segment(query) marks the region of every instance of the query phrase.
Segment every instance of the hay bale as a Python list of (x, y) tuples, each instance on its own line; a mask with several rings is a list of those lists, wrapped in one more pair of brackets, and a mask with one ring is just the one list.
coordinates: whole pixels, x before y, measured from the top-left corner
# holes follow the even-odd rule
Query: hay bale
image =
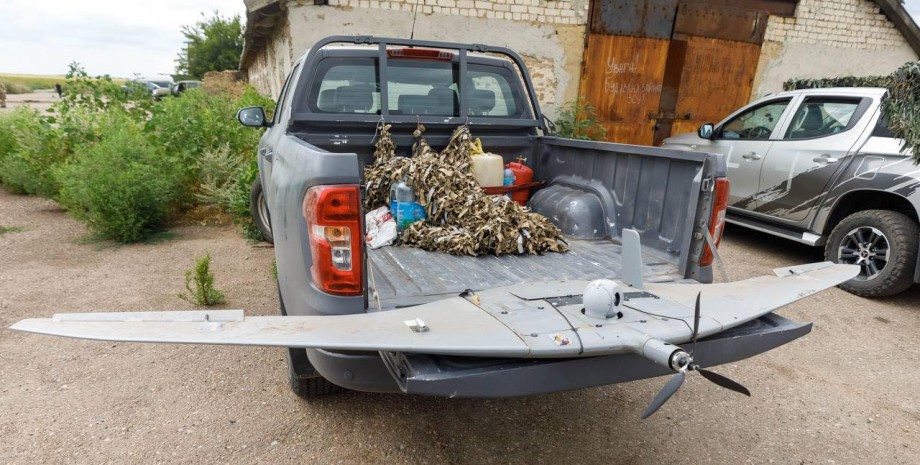
[(240, 71), (234, 70), (229, 70), (225, 71), (212, 71), (205, 73), (202, 79), (202, 90), (210, 95), (229, 94), (234, 97), (238, 97), (242, 95), (247, 84), (247, 79)]

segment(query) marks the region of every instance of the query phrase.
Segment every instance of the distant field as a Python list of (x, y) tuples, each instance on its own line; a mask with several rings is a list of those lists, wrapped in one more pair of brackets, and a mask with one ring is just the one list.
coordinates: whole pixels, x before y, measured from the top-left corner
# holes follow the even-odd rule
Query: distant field
[[(62, 75), (39, 75), (17, 74), (0, 74), (0, 80), (6, 84), (8, 94), (14, 94), (27, 93), (42, 89), (53, 89), (55, 82), (64, 85), (65, 77)], [(113, 79), (114, 82), (122, 84), (125, 79)]]

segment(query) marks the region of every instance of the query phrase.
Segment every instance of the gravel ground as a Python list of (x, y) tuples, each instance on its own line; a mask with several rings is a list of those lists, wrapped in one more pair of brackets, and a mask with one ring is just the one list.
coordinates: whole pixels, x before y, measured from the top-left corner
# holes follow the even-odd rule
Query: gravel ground
[[(301, 401), (288, 390), (283, 349), (101, 343), (27, 334), (4, 329), (21, 318), (48, 316), (58, 311), (153, 310), (193, 308), (175, 295), (183, 289), (183, 274), (195, 257), (210, 251), (217, 284), (228, 296), (228, 308), (244, 308), (251, 314), (276, 314), (276, 294), (269, 272), (273, 249), (247, 244), (232, 228), (194, 225), (174, 228), (175, 238), (158, 244), (111, 247), (80, 242), (86, 229), (48, 200), (14, 196), (0, 190), (0, 225), (23, 228), (0, 236), (0, 463), (345, 463), (647, 463), (920, 464), (920, 406), (913, 397), (918, 386), (916, 334), (920, 334), (920, 286), (888, 300), (864, 300), (834, 288), (781, 310), (784, 317), (816, 323), (812, 334), (769, 353), (717, 369), (752, 389), (752, 399), (719, 389), (696, 376), (657, 414), (644, 422), (637, 417), (666, 380), (662, 378), (530, 398), (497, 400), (443, 399), (357, 393), (346, 393), (311, 402)], [(732, 280), (768, 273), (774, 267), (821, 260), (818, 250), (730, 227), (721, 249)]]

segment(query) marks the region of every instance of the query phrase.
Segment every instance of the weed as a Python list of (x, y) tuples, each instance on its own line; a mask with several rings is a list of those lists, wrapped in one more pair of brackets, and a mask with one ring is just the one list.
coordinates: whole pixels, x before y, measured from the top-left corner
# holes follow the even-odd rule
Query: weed
[(278, 281), (278, 274), (277, 263), (275, 258), (273, 258), (271, 268), (271, 276), (274, 281)]
[(6, 226), (0, 225), (0, 236), (2, 236), (8, 233), (11, 233), (20, 232), (24, 230), (22, 227), (14, 226)]
[(194, 267), (186, 271), (185, 276), (185, 284), (188, 294), (182, 293), (176, 295), (184, 300), (205, 306), (211, 306), (224, 303), (225, 301), (224, 294), (214, 287), (214, 276), (210, 269), (211, 256), (208, 252), (202, 257), (196, 258)]
[(604, 140), (606, 137), (606, 129), (597, 119), (597, 115), (594, 107), (583, 98), (578, 99), (565, 105), (555, 123), (557, 127), (558, 134), (562, 137), (574, 139), (589, 140)]
[(223, 211), (228, 211), (233, 197), (237, 179), (235, 175), (242, 161), (239, 156), (231, 152), (229, 144), (225, 144), (218, 147), (207, 149), (201, 157), (200, 180), (199, 188), (194, 197), (204, 205), (216, 206)]

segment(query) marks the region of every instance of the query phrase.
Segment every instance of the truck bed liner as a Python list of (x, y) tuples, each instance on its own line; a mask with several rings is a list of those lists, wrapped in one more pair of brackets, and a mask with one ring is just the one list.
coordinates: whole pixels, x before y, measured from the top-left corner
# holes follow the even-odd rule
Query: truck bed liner
[[(391, 246), (368, 251), (371, 273), (368, 279), (370, 288), (376, 288), (383, 308), (389, 308), (421, 304), (460, 293), (467, 289), (479, 290), (527, 282), (538, 282), (547, 280), (617, 278), (621, 275), (621, 246), (617, 243), (605, 240), (583, 240), (569, 239), (570, 251), (564, 254), (550, 253), (541, 256), (521, 255), (483, 256), (478, 257), (449, 255), (445, 253), (425, 251), (417, 248)], [(676, 262), (678, 258), (650, 248), (643, 248), (644, 277), (648, 281), (670, 281), (682, 279)], [(372, 298), (368, 305), (373, 309), (376, 305)]]

